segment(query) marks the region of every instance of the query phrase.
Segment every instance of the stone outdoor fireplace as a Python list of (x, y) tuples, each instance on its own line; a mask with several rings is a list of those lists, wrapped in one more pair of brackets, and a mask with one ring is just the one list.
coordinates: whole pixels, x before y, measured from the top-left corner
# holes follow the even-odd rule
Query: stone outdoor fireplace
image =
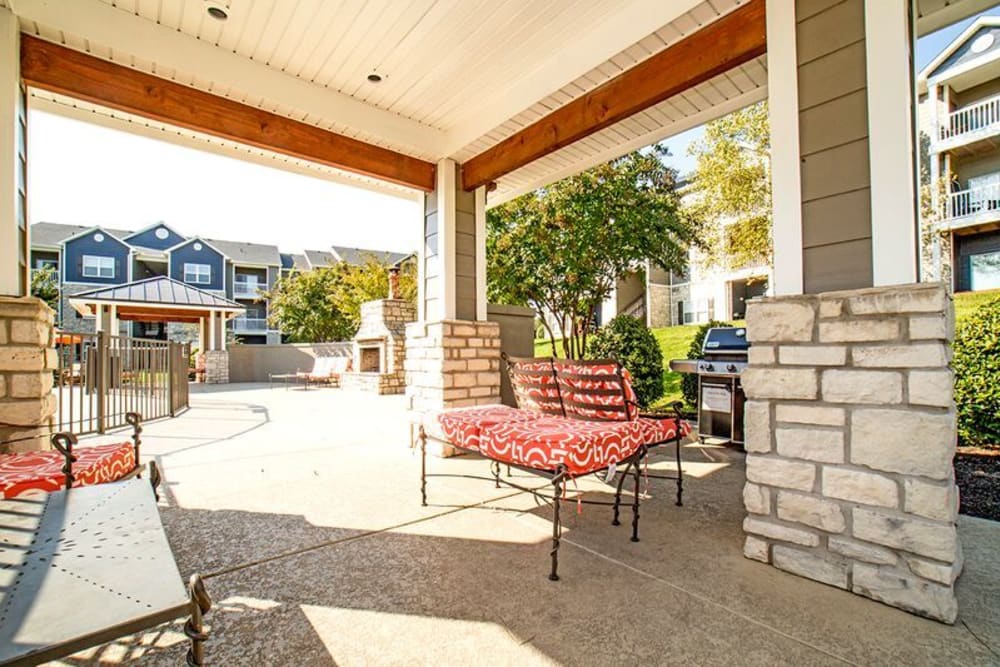
[(404, 359), (405, 355), (405, 326), (416, 319), (415, 305), (395, 297), (398, 293), (397, 270), (390, 270), (390, 298), (364, 303), (361, 307), (361, 322), (353, 342), (353, 371), (342, 375), (342, 387), (353, 388), (380, 394), (402, 394), (405, 389)]

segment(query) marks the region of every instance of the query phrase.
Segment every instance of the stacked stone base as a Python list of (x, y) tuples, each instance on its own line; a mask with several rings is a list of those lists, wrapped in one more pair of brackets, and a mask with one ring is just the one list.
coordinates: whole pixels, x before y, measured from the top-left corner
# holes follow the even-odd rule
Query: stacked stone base
[(348, 372), (342, 374), (339, 381), (339, 386), (344, 389), (351, 390), (358, 390), (381, 395), (396, 395), (405, 393), (405, 376), (403, 372), (393, 373), (374, 373)]
[(218, 350), (205, 352), (205, 384), (229, 384), (229, 356), (228, 351)]
[(48, 449), (57, 399), (52, 393), (53, 375), (57, 368), (57, 359), (53, 344), (53, 311), (41, 300), (30, 297), (0, 297), (0, 453), (13, 453)]
[[(445, 320), (431, 323), (417, 322), (406, 325), (406, 358), (405, 363), (407, 404), (412, 413), (414, 422), (419, 424), (425, 415), (445, 408), (466, 407), (500, 402), (500, 328), (497, 322)], [(437, 455), (448, 456), (457, 453), (452, 447), (435, 446), (431, 452)]]
[(749, 368), (745, 371), (747, 476), (743, 499), (747, 510), (745, 555), (778, 568), (949, 623), (958, 615), (953, 585), (964, 563), (955, 525), (959, 500), (952, 467), (956, 438), (949, 345), (953, 328), (951, 301), (944, 285), (932, 284), (755, 300), (748, 307), (748, 335), (752, 343)]

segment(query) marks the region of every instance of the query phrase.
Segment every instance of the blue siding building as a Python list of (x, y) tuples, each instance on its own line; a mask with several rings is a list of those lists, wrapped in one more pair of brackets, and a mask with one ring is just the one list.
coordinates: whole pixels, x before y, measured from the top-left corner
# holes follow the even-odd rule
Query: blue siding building
[(225, 291), (225, 275), (226, 257), (214, 247), (202, 239), (195, 237), (169, 249), (169, 277), (208, 291)]
[(62, 283), (81, 283), (91, 285), (106, 285), (121, 284), (129, 281), (131, 275), (130, 246), (109, 233), (99, 228), (94, 228), (66, 240), (63, 245), (62, 260)]

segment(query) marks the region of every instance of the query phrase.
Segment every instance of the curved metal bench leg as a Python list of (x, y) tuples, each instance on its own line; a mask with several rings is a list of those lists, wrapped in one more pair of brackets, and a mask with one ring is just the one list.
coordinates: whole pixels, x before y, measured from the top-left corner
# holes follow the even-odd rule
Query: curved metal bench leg
[(563, 473), (559, 472), (553, 480), (554, 491), (553, 520), (553, 532), (551, 556), (551, 571), (548, 578), (552, 581), (559, 581), (558, 568), (558, 552), (560, 547), (561, 533), (560, 508), (564, 485), (565, 483)]
[(208, 633), (204, 630), (203, 617), (210, 610), (212, 602), (210, 597), (199, 574), (193, 574), (188, 587), (190, 599), (189, 605), (190, 615), (184, 627), (184, 632), (191, 642), (191, 646), (186, 657), (188, 667), (202, 667), (204, 663), (204, 643), (208, 638)]
[(677, 493), (676, 506), (683, 506), (683, 474), (681, 460), (681, 438), (678, 437), (675, 443), (675, 450), (677, 470), (677, 478), (676, 482), (677, 488)]
[(616, 526), (620, 525), (619, 514), (621, 498), (624, 483), (634, 463), (629, 462), (622, 474), (617, 484), (613, 509), (613, 516), (612, 525)]
[(633, 466), (634, 491), (632, 508), (633, 512), (631, 542), (639, 542), (638, 530), (639, 518), (640, 489), (641, 479), (641, 473), (640, 466), (637, 464)]
[(421, 483), (420, 487), (421, 493), (421, 505), (427, 507), (426, 478), (426, 450), (427, 438), (425, 430), (422, 425), (419, 427), (418, 438), (420, 443), (421, 461)]
[(492, 476), (493, 474), (496, 489), (501, 488), (500, 479), (501, 470), (501, 466), (499, 462), (495, 461), (491, 461), (490, 465)]

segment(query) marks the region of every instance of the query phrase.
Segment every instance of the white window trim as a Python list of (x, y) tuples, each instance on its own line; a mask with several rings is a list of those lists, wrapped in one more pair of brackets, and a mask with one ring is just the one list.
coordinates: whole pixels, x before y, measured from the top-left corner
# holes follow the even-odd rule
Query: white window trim
[[(211, 265), (199, 263), (191, 263), (185, 262), (183, 266), (183, 277), (185, 283), (194, 284), (210, 284), (212, 280), (211, 273)], [(205, 269), (205, 278), (201, 280), (201, 269)], [(189, 272), (194, 278), (196, 279), (189, 279)]]
[[(92, 255), (85, 255), (82, 256), (82, 262), (81, 273), (83, 277), (88, 278), (115, 279), (115, 257)], [(103, 275), (103, 269), (110, 269), (110, 275)], [(88, 273), (88, 268), (92, 268), (96, 268), (96, 273)], [(88, 267), (88, 262), (92, 265)]]

